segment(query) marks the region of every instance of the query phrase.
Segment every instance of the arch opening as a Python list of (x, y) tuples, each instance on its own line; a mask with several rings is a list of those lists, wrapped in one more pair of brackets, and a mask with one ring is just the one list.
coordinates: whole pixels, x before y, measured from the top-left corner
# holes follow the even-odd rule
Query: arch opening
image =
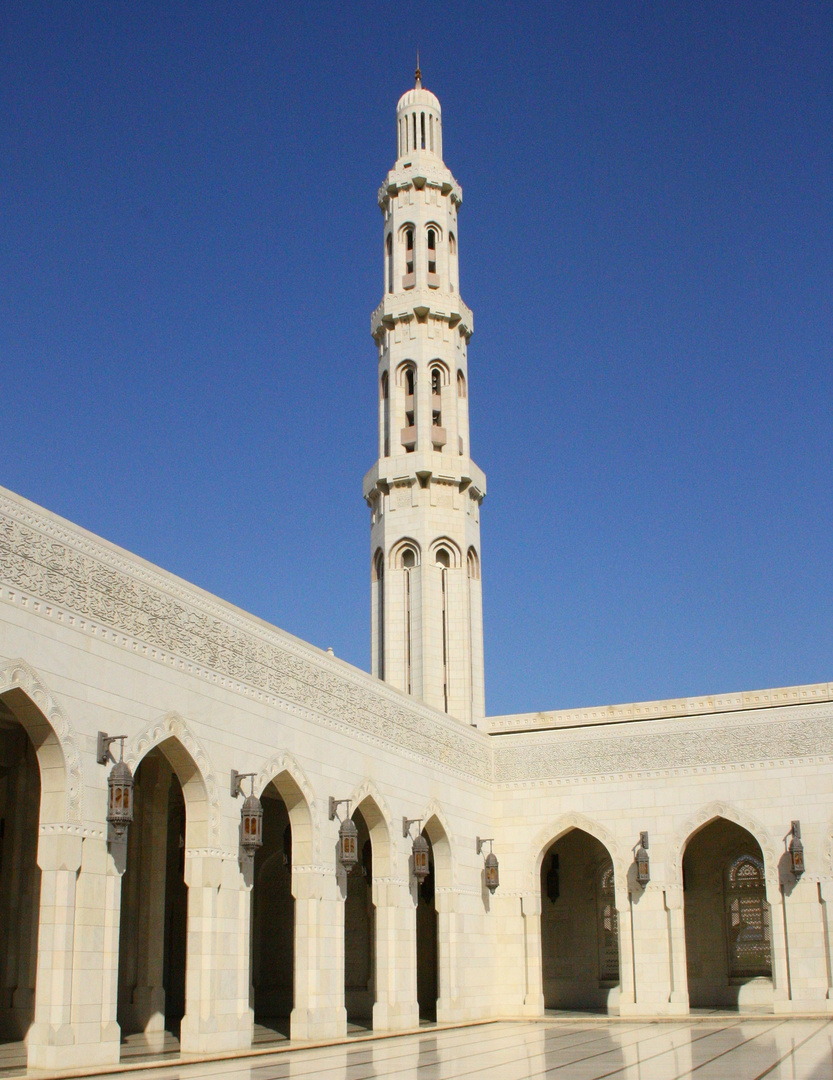
[(344, 915), (344, 993), (348, 1024), (372, 1029), (373, 1006), (376, 1000), (376, 974), (375, 907), (372, 894), (374, 851), (370, 828), (362, 810), (368, 810), (369, 799), (352, 813), (352, 818), (357, 827), (359, 863), (346, 877), (346, 889)]
[[(261, 795), (263, 810), (263, 845), (255, 855), (251, 924), (251, 984), (256, 1038), (258, 1042), (275, 1035), (289, 1038), (291, 1013), (294, 1006), (295, 902), (292, 892), (293, 832), (289, 809), (274, 778), (266, 786)], [(283, 780), (294, 784), (286, 775)]]
[(682, 862), (684, 913), (689, 1001), (692, 1008), (737, 1008), (750, 1005), (759, 1007), (770, 1005), (773, 999), (771, 944), (771, 910), (766, 898), (764, 860), (760, 845), (753, 835), (741, 826), (724, 818), (716, 818), (697, 831), (687, 842)]
[(158, 1053), (172, 1047), (172, 1040), (178, 1039), (185, 1008), (188, 891), (184, 877), (186, 845), (202, 846), (206, 840), (207, 801), (205, 787), (196, 764), (178, 740), (172, 737), (150, 750), (135, 771), (134, 818), (129, 830), (120, 916), (117, 1017), (124, 1042)]
[(417, 959), (417, 995), (420, 1020), (436, 1021), (438, 1001), (442, 993), (442, 971), (444, 959), (441, 950), (439, 927), (438, 889), (449, 889), (452, 878), (450, 845), (446, 831), (436, 814), (431, 814), (421, 832), (429, 846), (429, 873), (417, 890), (416, 931)]
[(615, 903), (613, 863), (609, 851), (598, 839), (581, 829), (572, 828), (548, 847), (541, 864), (540, 881), (542, 903), (541, 926), (543, 991), (545, 1008), (603, 1011), (613, 1011), (618, 1008), (620, 959), (618, 914)]
[[(57, 738), (43, 715), (21, 689), (15, 689), (0, 697), (0, 988), (0, 1044), (23, 1041), (34, 1019), (41, 881), (41, 872), (37, 864), (37, 852), (42, 790), (38, 746), (53, 743), (63, 769), (63, 758)], [(37, 744), (32, 733), (42, 732)]]

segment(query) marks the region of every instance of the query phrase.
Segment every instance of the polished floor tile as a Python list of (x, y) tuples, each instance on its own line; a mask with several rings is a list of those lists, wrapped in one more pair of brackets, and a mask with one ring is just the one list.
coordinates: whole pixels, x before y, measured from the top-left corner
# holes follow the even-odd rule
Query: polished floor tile
[(592, 1022), (580, 1018), (523, 1023), (504, 1022), (348, 1043), (335, 1046), (299, 1048), (261, 1056), (188, 1064), (177, 1062), (126, 1074), (140, 1080), (738, 1080), (833, 1080), (833, 1022), (824, 1019), (792, 1020), (773, 1017), (744, 1019), (723, 1016), (697, 1022)]

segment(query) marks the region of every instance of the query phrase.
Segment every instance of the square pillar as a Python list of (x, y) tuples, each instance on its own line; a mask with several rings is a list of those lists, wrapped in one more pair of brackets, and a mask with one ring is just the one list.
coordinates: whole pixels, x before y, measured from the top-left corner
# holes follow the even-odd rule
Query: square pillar
[(375, 973), (376, 1001), (373, 1007), (373, 1031), (402, 1030), (419, 1026), (416, 973), (416, 929), (415, 906), (407, 881), (373, 880), (372, 890), (375, 909)]
[(340, 1038), (347, 1034), (347, 1016), (344, 1001), (344, 902), (335, 872), (323, 872), (319, 867), (292, 867), (292, 893), (295, 900), (294, 985), (294, 1005), (290, 1019), (290, 1038), (300, 1040)]

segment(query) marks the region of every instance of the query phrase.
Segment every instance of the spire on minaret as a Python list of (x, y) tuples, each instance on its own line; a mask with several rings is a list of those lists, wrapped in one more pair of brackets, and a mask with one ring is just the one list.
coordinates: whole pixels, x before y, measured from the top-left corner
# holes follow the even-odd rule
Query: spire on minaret
[(421, 72), (419, 56), (419, 50), (417, 46), (416, 68), (415, 75), (415, 88), (420, 89), (422, 84), (421, 81)]

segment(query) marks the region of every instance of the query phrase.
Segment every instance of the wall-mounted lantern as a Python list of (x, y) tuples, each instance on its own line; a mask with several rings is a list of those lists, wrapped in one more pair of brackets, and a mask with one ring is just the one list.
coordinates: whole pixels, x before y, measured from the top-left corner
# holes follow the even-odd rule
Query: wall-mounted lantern
[(418, 829), (417, 833), (412, 842), (413, 870), (414, 876), (418, 884), (422, 883), (430, 872), (429, 861), (429, 846), (420, 829), (422, 819), (409, 819), (403, 816), (403, 837), (410, 837), (410, 826), (417, 823)]
[[(101, 766), (113, 761), (113, 767), (108, 777), (108, 801), (106, 818), (108, 825), (108, 844), (115, 842), (122, 844), (126, 842), (127, 829), (133, 818), (134, 779), (130, 769), (123, 759), (124, 742), (127, 735), (111, 737), (99, 730), (97, 740), (97, 761)], [(110, 749), (111, 743), (120, 742), (120, 757), (117, 762)]]
[(801, 830), (800, 821), (794, 819), (791, 823), (790, 839), (788, 845), (788, 849), (790, 860), (790, 867), (794, 876), (798, 880), (805, 871), (804, 850), (801, 838)]
[(636, 876), (637, 882), (644, 888), (650, 880), (650, 861), (648, 853), (649, 841), (649, 835), (647, 831), (640, 831), (640, 842), (635, 852)]
[(492, 895), (499, 886), (499, 866), (497, 858), (494, 854), (492, 848), (493, 842), (493, 838), (484, 838), (476, 837), (476, 848), (477, 854), (481, 854), (483, 846), (487, 843), (491, 845), (489, 854), (485, 856), (484, 864), (485, 870), (485, 884)]
[(232, 798), (237, 798), (242, 792), (242, 780), (250, 779), (250, 795), (246, 797), (241, 809), (240, 842), (240, 864), (246, 884), (250, 886), (253, 882), (253, 866), (254, 856), (263, 843), (262, 835), (263, 827), (263, 809), (260, 800), (254, 795), (253, 784), (256, 773), (241, 774), (232, 768), (230, 778), (230, 791)]
[(350, 806), (351, 800), (347, 799), (337, 800), (330, 795), (329, 802), (329, 820), (331, 821), (337, 818), (338, 807), (345, 803), (347, 807), (347, 815), (340, 820), (338, 850), (338, 860), (346, 873), (350, 873), (357, 863), (358, 859), (358, 851), (357, 847), (358, 831), (355, 823), (350, 816)]
[(560, 879), (559, 856), (556, 852), (551, 855), (550, 867), (546, 875), (546, 893), (549, 900), (554, 903), (557, 901), (560, 895)]

